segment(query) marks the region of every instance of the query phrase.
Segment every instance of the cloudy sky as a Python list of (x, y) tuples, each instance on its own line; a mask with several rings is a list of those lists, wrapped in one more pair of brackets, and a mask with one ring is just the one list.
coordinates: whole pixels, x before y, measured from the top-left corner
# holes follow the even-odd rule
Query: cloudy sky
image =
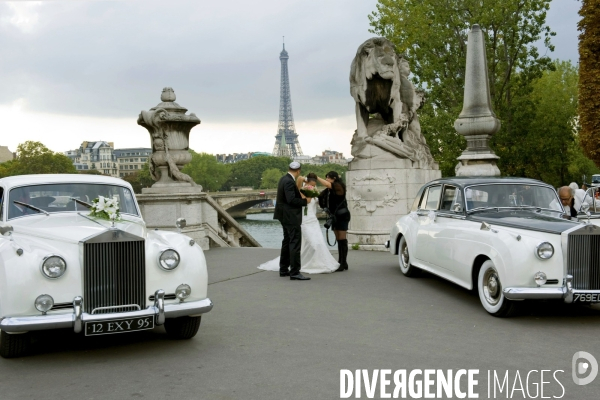
[[(0, 145), (8, 145), (12, 151), (24, 140), (39, 140), (56, 152), (77, 148), (82, 141), (106, 140), (114, 142), (116, 148), (150, 147), (148, 132), (136, 124), (138, 113), (160, 103), (160, 94), (164, 86), (174, 87), (178, 103), (195, 113), (203, 122), (191, 132), (190, 147), (197, 151), (224, 153), (272, 150), (278, 122), (280, 66), (279, 56), (283, 34), (290, 57), (289, 68), (294, 119), (304, 154), (314, 155), (326, 149), (339, 150), (350, 156), (350, 139), (355, 128), (354, 103), (349, 93), (348, 71), (358, 45), (371, 36), (367, 17), (375, 8), (376, 0), (144, 0), (96, 1), (74, 0), (34, 1), (0, 1)], [(577, 60), (577, 12), (581, 4), (575, 0), (553, 0), (547, 22), (558, 35), (552, 40), (556, 47), (553, 58)]]

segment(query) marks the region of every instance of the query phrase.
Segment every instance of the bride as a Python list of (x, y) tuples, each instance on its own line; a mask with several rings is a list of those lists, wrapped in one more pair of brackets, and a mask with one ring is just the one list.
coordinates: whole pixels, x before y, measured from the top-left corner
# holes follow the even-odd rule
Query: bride
[[(325, 242), (319, 223), (316, 216), (317, 205), (318, 201), (311, 201), (303, 211), (301, 230), (302, 237), (301, 254), (301, 272), (310, 274), (327, 273), (331, 273), (338, 269), (339, 264), (330, 253)], [(281, 259), (279, 257), (262, 264), (257, 268), (270, 271), (280, 271), (279, 260)], [(312, 173), (307, 175), (306, 182), (316, 187), (316, 175)], [(297, 184), (300, 189), (304, 183), (304, 177), (299, 177)]]

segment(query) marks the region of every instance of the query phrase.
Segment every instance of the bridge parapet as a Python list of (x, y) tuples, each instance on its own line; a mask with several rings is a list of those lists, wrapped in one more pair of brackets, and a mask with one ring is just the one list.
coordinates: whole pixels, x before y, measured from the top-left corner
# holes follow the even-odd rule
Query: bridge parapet
[(141, 194), (136, 196), (148, 228), (154, 228), (166, 230), (175, 230), (174, 223), (177, 217), (185, 217), (188, 224), (181, 232), (191, 237), (205, 250), (214, 247), (262, 247), (213, 197), (205, 193), (173, 193), (171, 194)]

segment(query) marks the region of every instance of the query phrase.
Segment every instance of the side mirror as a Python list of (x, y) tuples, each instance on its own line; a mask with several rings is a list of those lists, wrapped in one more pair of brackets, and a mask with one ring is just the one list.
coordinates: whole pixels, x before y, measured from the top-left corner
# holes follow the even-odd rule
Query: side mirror
[(176, 220), (176, 224), (175, 224), (178, 229), (178, 230), (181, 234), (182, 229), (186, 227), (187, 223), (185, 218), (179, 218)]
[(0, 226), (0, 234), (3, 236), (9, 236), (13, 231), (13, 227), (10, 225), (6, 225), (4, 226)]
[(454, 203), (453, 207), (452, 205), (452, 210), (455, 212), (459, 213), (462, 212), (462, 205), (459, 203)]
[(428, 218), (433, 222), (435, 222), (437, 217), (437, 213), (435, 211), (431, 210), (428, 214)]

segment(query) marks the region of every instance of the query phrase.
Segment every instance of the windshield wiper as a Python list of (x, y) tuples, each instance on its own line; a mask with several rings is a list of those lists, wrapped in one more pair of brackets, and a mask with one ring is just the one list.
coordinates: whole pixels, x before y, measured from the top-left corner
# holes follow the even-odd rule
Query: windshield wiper
[(500, 209), (499, 207), (477, 207), (477, 208), (469, 210), (467, 210), (467, 213), (477, 212), (480, 211), (484, 211), (495, 210), (499, 213)]
[[(92, 206), (92, 205), (79, 199), (73, 197), (69, 197), (70, 200), (72, 200), (78, 204), (80, 204), (88, 208), (91, 208)], [(77, 212), (77, 209), (76, 210)]]
[(13, 203), (26, 207), (32, 209), (41, 213), (43, 213), (47, 216), (51, 215), (46, 211), (30, 204), (15, 200)]

